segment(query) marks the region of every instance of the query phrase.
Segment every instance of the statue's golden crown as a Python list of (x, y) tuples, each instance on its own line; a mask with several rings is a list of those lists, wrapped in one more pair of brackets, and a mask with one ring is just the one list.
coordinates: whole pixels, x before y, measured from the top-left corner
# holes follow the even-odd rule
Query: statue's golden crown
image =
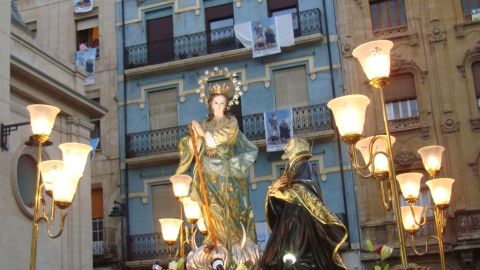
[(227, 95), (229, 91), (229, 90), (228, 86), (224, 83), (220, 84), (221, 83), (216, 83), (214, 84), (209, 86), (209, 90), (210, 94), (223, 94)]

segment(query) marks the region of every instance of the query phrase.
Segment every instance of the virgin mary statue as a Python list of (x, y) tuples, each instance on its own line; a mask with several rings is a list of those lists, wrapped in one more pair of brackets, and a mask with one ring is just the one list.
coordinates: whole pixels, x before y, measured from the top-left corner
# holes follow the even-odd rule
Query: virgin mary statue
[[(205, 102), (208, 108), (208, 117), (201, 122), (193, 121), (191, 124), (198, 152), (199, 162), (203, 169), (203, 174), (205, 181), (206, 196), (209, 206), (207, 210), (199, 173), (199, 168), (195, 164), (193, 182), (193, 187), (190, 197), (200, 203), (204, 217), (210, 215), (212, 228), (208, 228), (209, 232), (206, 243), (212, 242), (212, 229), (217, 242), (224, 250), (224, 256), (225, 269), (235, 269), (240, 263), (252, 270), (259, 259), (253, 214), (248, 195), (248, 176), (250, 167), (257, 157), (258, 149), (239, 129), (237, 119), (228, 113), (229, 107), (238, 103), (234, 97), (238, 97), (238, 88), (231, 90), (226, 85), (217, 83), (208, 89), (209, 93), (200, 93), (201, 101)], [(178, 146), (180, 158), (180, 163), (176, 171), (177, 174), (184, 173), (190, 166), (194, 157), (193, 144), (191, 134), (181, 139)], [(198, 254), (190, 254), (187, 260), (187, 268), (194, 269), (212, 269), (210, 264), (208, 268)]]

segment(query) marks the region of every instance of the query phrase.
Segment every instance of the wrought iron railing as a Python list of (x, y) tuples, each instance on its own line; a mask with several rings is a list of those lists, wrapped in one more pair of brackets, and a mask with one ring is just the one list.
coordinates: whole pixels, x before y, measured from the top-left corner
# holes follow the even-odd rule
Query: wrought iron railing
[[(185, 35), (150, 43), (146, 43), (125, 47), (126, 68), (132, 68), (178, 60), (227, 51), (238, 49), (244, 46), (236, 39), (233, 26)], [(291, 14), (295, 37), (305, 36), (322, 32), (321, 14), (319, 9), (313, 9)]]
[(93, 241), (93, 255), (96, 256), (102, 256), (107, 254), (110, 255), (116, 255), (117, 251), (117, 246), (115, 241), (116, 237), (116, 229), (114, 228), (108, 227), (104, 227), (103, 230), (103, 240), (101, 241)]
[(419, 118), (417, 115), (416, 117), (400, 118), (401, 119), (388, 120), (388, 124), (390, 129), (394, 131), (397, 130), (410, 129), (419, 127)]
[[(178, 141), (187, 133), (187, 126), (179, 126), (177, 127), (127, 134), (127, 157), (130, 158), (158, 154), (176, 152), (177, 150)], [(292, 108), (292, 117), (293, 133), (297, 135), (305, 135), (309, 133), (332, 129), (332, 124), (331, 115), (325, 103)], [(241, 120), (243, 123), (243, 132), (249, 140), (254, 141), (265, 139), (264, 113), (257, 113), (243, 116)]]
[(171, 254), (178, 248), (177, 244), (170, 248), (168, 247), (162, 237), (161, 233), (151, 233), (149, 234), (132, 235), (128, 236), (129, 258), (130, 261), (140, 260), (155, 259), (159, 261), (167, 262), (176, 254)]

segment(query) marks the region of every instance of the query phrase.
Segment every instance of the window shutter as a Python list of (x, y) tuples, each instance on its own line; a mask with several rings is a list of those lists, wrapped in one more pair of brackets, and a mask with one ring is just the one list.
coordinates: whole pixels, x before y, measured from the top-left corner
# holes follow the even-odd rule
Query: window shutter
[(167, 218), (178, 217), (180, 212), (180, 206), (174, 195), (172, 185), (170, 184), (164, 184), (166, 185), (152, 186), (152, 215), (154, 227), (156, 232), (160, 232), (161, 230), (160, 224), (158, 220), (161, 218)]
[(100, 188), (96, 188), (98, 189), (93, 189), (91, 194), (92, 206), (92, 218), (102, 218), (103, 216), (103, 190)]
[(389, 84), (385, 85), (384, 92), (385, 103), (400, 101), (402, 100), (415, 99), (417, 98), (414, 78), (413, 74), (409, 73), (401, 74), (391, 76)]
[(476, 97), (480, 97), (480, 61), (479, 61), (472, 63), (472, 74), (473, 76), (475, 89)]
[(152, 130), (157, 129), (161, 129), (178, 126), (177, 100), (176, 99), (176, 89), (172, 89), (168, 90), (164, 90), (152, 92), (148, 93), (150, 129)]
[(276, 104), (276, 108), (281, 109), (290, 108), (308, 105), (308, 98), (307, 75), (305, 66), (298, 67), (291, 68), (273, 71), (274, 79), (275, 96)]

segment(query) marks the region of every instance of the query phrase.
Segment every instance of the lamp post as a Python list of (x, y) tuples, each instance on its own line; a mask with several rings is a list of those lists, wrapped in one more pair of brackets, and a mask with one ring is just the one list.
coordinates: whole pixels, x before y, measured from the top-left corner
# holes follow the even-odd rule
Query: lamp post
[[(89, 145), (77, 143), (64, 143), (59, 146), (62, 152), (63, 160), (58, 160), (42, 161), (42, 145), (47, 143), (57, 115), (61, 110), (53, 106), (40, 104), (26, 106), (30, 116), (32, 130), (33, 134), (30, 139), (30, 143), (38, 146), (38, 162), (35, 186), (35, 191), (32, 234), (31, 245), (30, 270), (36, 270), (36, 260), (39, 224), (41, 220), (47, 223), (47, 231), (50, 238), (58, 238), (63, 232), (66, 215), (64, 212), (71, 204), (75, 194), (78, 183), (83, 174), (88, 155), (92, 148)], [(56, 233), (52, 233), (52, 224), (55, 218), (56, 207), (60, 209), (60, 230)], [(50, 198), (50, 214), (47, 213), (46, 199), (43, 194), (44, 191)], [(42, 175), (43, 183), (39, 182)]]
[[(433, 178), (438, 175), (441, 166), (442, 158), (442, 154), (445, 148), (441, 146), (434, 145), (421, 148), (417, 151), (421, 156), (425, 169), (428, 173), (431, 179), (426, 182), (434, 202), (434, 206), (429, 206), (423, 207), (414, 205), (417, 201), (420, 187), (420, 182), (423, 174), (407, 173), (398, 175), (397, 178), (403, 194), (409, 205), (401, 207), (404, 228), (411, 236), (412, 247), (415, 254), (419, 255), (423, 255), (427, 253), (429, 248), (429, 240), (433, 239), (437, 240), (439, 248), (439, 253), (442, 270), (446, 269), (443, 238), (444, 230), (446, 223), (446, 210), (449, 205), (451, 197), (452, 186), (455, 180), (450, 178)], [(426, 224), (427, 218), (426, 214), (428, 210), (433, 211), (435, 223), (436, 235), (428, 236), (425, 242), (425, 251), (418, 251), (415, 244), (415, 234), (422, 225)]]
[[(370, 102), (367, 96), (359, 95), (348, 95), (333, 99), (326, 105), (332, 110), (341, 139), (349, 145), (353, 168), (356, 174), (364, 178), (374, 178), (379, 184), (383, 203), (386, 210), (390, 210), (393, 206), (399, 241), (399, 248), (402, 268), (407, 269), (407, 257), (404, 232), (404, 228), (409, 232), (417, 232), (420, 221), (418, 214), (425, 208), (413, 205), (418, 197), (420, 182), (422, 174), (409, 173), (397, 176), (393, 160), (393, 145), (395, 141), (394, 137), (390, 135), (383, 91), (384, 86), (388, 83), (390, 72), (390, 51), (393, 46), (393, 42), (386, 40), (378, 40), (361, 44), (353, 50), (352, 55), (358, 59), (368, 79), (371, 86), (378, 90), (380, 97), (385, 134), (377, 135), (361, 139), (364, 125), (366, 108)], [(427, 146), (418, 151), (422, 158), (425, 168), (432, 178), (438, 174), (441, 162), (441, 154), (444, 148), (440, 146)], [(445, 198), (450, 196), (449, 190), (442, 185), (442, 189), (438, 188), (436, 193), (443, 197), (443, 201), (436, 204), (435, 213), (440, 253), (442, 269), (445, 269), (442, 234), (445, 223), (443, 212), (438, 210), (445, 209), (448, 204)], [(410, 205), (408, 209), (400, 207), (399, 193), (396, 178), (405, 198)], [(361, 154), (361, 158), (357, 155), (358, 150)], [(363, 163), (359, 161), (363, 158)]]

